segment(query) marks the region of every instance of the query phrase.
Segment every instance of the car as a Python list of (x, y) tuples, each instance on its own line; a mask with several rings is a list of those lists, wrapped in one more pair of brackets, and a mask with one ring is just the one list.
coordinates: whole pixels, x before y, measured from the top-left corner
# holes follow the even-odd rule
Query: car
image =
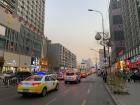
[(68, 82), (74, 82), (78, 83), (82, 80), (81, 79), (80, 73), (76, 72), (67, 72), (64, 79), (66, 85)]
[(51, 91), (52, 90), (58, 90), (59, 86), (59, 81), (55, 79), (50, 75), (35, 75), (31, 76), (27, 78), (23, 81), (20, 82), (17, 87), (17, 92), (23, 95), (24, 96), (28, 94), (39, 94), (43, 96), (43, 97), (46, 96), (47, 92)]
[(87, 73), (83, 72), (81, 72), (81, 78), (86, 78), (87, 77)]
[(57, 75), (57, 79), (60, 80), (64, 80), (64, 74), (62, 73), (58, 73)]
[(133, 81), (134, 79), (134, 82), (138, 80), (140, 80), (140, 72), (137, 70), (135, 70), (134, 73), (135, 74), (130, 76), (130, 77)]
[(52, 78), (57, 79), (58, 79), (57, 74), (50, 74)]
[(30, 76), (32, 76), (32, 73), (31, 73), (27, 71), (20, 71), (15, 73), (15, 77), (20, 80), (23, 80)]

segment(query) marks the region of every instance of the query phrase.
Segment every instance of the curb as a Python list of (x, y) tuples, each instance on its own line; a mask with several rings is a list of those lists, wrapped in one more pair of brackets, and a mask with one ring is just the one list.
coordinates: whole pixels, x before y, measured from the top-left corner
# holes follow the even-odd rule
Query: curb
[(116, 105), (122, 105), (118, 100), (112, 93), (108, 86), (107, 85), (106, 83), (105, 86), (105, 87), (107, 91)]

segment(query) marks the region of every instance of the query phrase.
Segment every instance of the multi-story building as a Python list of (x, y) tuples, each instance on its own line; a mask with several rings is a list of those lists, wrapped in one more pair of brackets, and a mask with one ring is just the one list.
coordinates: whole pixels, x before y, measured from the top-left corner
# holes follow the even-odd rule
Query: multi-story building
[(58, 69), (62, 67), (69, 68), (75, 68), (77, 64), (76, 57), (76, 55), (74, 54), (62, 45), (58, 43), (53, 43), (55, 44), (51, 44), (49, 45), (48, 54), (48, 59), (49, 67), (52, 69)]
[(123, 23), (124, 31), (125, 41), (126, 47), (126, 51), (123, 57), (123, 59), (127, 59), (137, 55), (138, 54), (140, 54), (140, 0), (120, 0), (121, 2), (122, 11)]
[(122, 15), (121, 8), (121, 4), (120, 0), (110, 0), (109, 13), (110, 30), (110, 31), (112, 46), (111, 45), (112, 50), (112, 63), (115, 63), (118, 59), (119, 61), (119, 56), (120, 58), (123, 54), (124, 51), (125, 53), (125, 45), (124, 41), (125, 43), (124, 36), (123, 26)]
[(45, 0), (0, 0), (0, 14), (1, 12), (0, 19), (0, 51), (1, 53), (0, 54), (1, 58), (4, 58), (4, 69), (6, 70), (11, 69), (15, 69), (19, 67), (24, 67), (26, 68), (30, 66), (31, 64), (31, 58), (34, 57), (40, 58), (41, 57), (42, 41), (42, 37), (44, 37), (43, 32), (44, 34), (44, 24), (45, 4)]

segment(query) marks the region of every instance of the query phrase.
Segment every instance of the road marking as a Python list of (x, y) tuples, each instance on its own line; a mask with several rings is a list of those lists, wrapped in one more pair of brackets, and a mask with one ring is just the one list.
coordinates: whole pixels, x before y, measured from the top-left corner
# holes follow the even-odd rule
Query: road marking
[(88, 89), (87, 94), (89, 94), (90, 93), (90, 89)]
[(55, 98), (53, 99), (44, 105), (48, 105), (52, 103), (57, 99)]
[(84, 102), (83, 100), (82, 105), (86, 105), (86, 101), (87, 102), (84, 98)]

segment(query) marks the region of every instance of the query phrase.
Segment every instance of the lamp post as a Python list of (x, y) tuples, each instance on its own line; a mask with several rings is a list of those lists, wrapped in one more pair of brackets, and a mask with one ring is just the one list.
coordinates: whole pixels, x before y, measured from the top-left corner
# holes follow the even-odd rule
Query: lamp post
[[(102, 19), (102, 29), (103, 41), (105, 40), (104, 26), (104, 22), (103, 13), (101, 11), (90, 9), (88, 9), (88, 11), (92, 11), (96, 13), (100, 14), (100, 15)], [(97, 33), (95, 37), (96, 40), (101, 40), (102, 37), (101, 37), (100, 33)], [(104, 53), (104, 60), (106, 64), (106, 50), (105, 45), (103, 45)]]

